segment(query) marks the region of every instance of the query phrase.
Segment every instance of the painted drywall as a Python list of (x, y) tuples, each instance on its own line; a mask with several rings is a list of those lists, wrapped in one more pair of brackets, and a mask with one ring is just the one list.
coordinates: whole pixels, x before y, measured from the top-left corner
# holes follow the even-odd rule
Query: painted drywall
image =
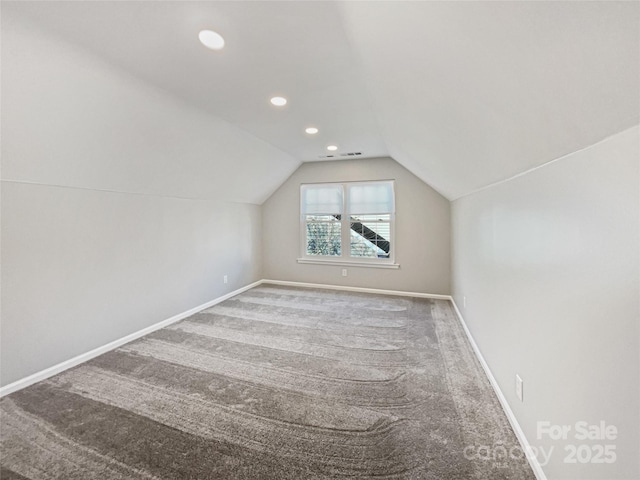
[(223, 122), (211, 118), (78, 49), (2, 13), (2, 113), (1, 272), (0, 383), (7, 384), (197, 306), (261, 278), (261, 206), (257, 206), (298, 163), (286, 155)]
[(373, 103), (389, 155), (450, 199), (454, 198), (572, 152), (639, 123), (640, 33), (640, 3), (624, 1), (346, 1), (336, 3)]
[(300, 162), (275, 147), (212, 115), (189, 105), (111, 65), (78, 46), (64, 42), (17, 16), (3, 5), (2, 16), (2, 178), (47, 184), (203, 199), (213, 199), (260, 204), (296, 169)]
[[(263, 205), (263, 273), (268, 279), (351, 286), (437, 294), (450, 294), (450, 202), (391, 158), (367, 159), (304, 163)], [(401, 268), (393, 270), (348, 266), (348, 277), (341, 277), (342, 266), (298, 264), (297, 260), (300, 256), (300, 185), (304, 183), (380, 180), (395, 180), (396, 203), (395, 260)]]
[[(1, 357), (2, 385), (7, 384), (209, 301), (261, 278), (260, 265), (260, 206), (244, 204), (228, 204), (206, 200), (188, 200), (154, 196), (124, 194), (72, 188), (4, 182), (2, 187), (2, 298)], [(228, 284), (223, 283), (223, 275), (228, 275)]]
[[(544, 469), (548, 479), (640, 479), (639, 463), (640, 359), (639, 182), (640, 134), (637, 126), (592, 146), (513, 179), (452, 202), (453, 269), (453, 295), (473, 335), (532, 446), (555, 450)], [(578, 421), (598, 424), (603, 421), (618, 428), (618, 438), (584, 441), (575, 437)], [(581, 459), (591, 459), (601, 446), (614, 445), (617, 458), (614, 463), (566, 463), (571, 446), (584, 445)], [(537, 422), (571, 426), (566, 439), (551, 440), (547, 434), (538, 435)], [(520, 402), (515, 395), (515, 374), (524, 379), (524, 402)]]

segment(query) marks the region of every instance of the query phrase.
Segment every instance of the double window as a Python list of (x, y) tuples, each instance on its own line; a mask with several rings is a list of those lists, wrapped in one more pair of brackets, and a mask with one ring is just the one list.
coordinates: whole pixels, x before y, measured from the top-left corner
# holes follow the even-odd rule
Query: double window
[(303, 260), (317, 260), (358, 263), (393, 264), (393, 239), (395, 210), (394, 181), (373, 181), (371, 182), (358, 182), (323, 184), (307, 184), (301, 186), (301, 239)]

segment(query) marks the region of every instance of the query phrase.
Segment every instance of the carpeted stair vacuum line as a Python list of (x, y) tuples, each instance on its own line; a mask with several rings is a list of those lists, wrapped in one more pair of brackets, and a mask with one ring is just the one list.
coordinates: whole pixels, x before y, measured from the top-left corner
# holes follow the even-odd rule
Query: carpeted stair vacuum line
[(1, 479), (275, 479), (367, 478), (452, 480), (457, 479), (535, 479), (523, 455), (516, 458), (473, 455), (480, 446), (502, 453), (519, 444), (447, 301), (309, 289), (261, 286), (58, 375), (1, 399)]

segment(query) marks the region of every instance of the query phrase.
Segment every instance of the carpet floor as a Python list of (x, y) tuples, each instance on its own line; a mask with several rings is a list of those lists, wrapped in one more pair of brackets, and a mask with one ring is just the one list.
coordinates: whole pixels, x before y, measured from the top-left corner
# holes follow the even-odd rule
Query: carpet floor
[(278, 479), (369, 478), (450, 480), (457, 479), (535, 479), (498, 402), (448, 301), (263, 285), (0, 400), (1, 479)]

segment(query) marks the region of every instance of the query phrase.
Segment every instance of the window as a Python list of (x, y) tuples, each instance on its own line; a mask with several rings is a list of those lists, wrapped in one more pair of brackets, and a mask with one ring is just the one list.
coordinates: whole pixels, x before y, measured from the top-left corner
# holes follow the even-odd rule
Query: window
[(301, 186), (301, 238), (302, 254), (301, 263), (354, 263), (384, 266), (398, 268), (393, 262), (393, 239), (395, 210), (394, 187), (393, 181), (373, 181), (330, 184), (309, 184)]

